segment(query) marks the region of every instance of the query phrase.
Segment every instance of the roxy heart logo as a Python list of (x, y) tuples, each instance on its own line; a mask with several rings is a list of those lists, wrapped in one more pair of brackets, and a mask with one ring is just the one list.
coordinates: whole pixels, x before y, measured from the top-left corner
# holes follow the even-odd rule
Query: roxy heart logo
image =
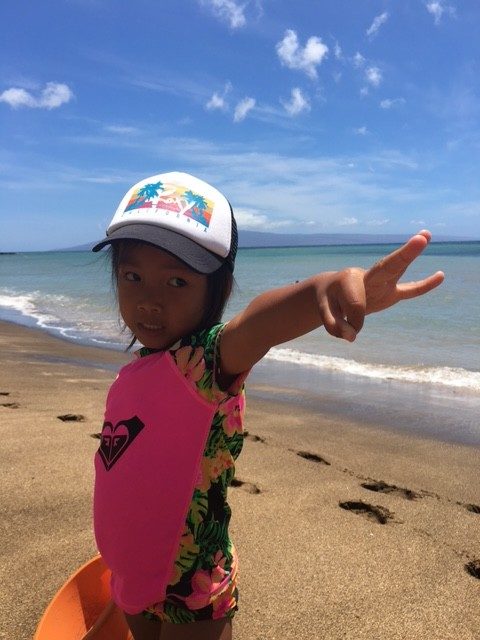
[(119, 421), (115, 426), (110, 422), (106, 421), (103, 425), (99, 450), (100, 455), (107, 471), (109, 471), (112, 467), (132, 443), (145, 426), (143, 422), (136, 416), (129, 419)]

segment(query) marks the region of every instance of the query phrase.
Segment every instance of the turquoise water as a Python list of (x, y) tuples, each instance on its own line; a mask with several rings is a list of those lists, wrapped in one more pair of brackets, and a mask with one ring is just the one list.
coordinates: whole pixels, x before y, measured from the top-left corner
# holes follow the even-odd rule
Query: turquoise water
[[(267, 358), (271, 362), (294, 364), (304, 369), (338, 373), (358, 378), (393, 380), (480, 393), (480, 242), (432, 244), (408, 271), (406, 280), (421, 278), (440, 269), (447, 275), (444, 284), (426, 297), (404, 302), (385, 312), (368, 317), (364, 328), (354, 345), (332, 338), (322, 328), (271, 351)], [(40, 328), (71, 340), (118, 349), (124, 348), (128, 340), (121, 332), (111, 288), (109, 269), (105, 257), (85, 252), (48, 252), (0, 255), (0, 318)], [(231, 317), (262, 291), (301, 279), (320, 271), (338, 270), (350, 266), (367, 267), (394, 248), (388, 245), (364, 245), (255, 249), (239, 250), (236, 269), (236, 290), (226, 312), (226, 318)]]

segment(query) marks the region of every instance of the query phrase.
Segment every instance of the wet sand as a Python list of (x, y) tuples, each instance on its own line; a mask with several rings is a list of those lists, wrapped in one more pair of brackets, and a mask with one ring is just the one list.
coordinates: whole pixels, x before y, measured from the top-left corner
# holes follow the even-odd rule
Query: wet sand
[[(240, 610), (234, 622), (234, 640), (330, 639), (409, 640), (472, 640), (480, 638), (480, 448), (422, 438), (313, 411), (297, 402), (291, 404), (256, 398), (254, 383), (249, 392), (244, 450), (237, 464), (236, 485), (229, 493), (233, 514), (231, 532), (240, 556)], [(96, 553), (91, 520), (93, 457), (99, 441), (90, 435), (101, 431), (104, 397), (116, 369), (131, 358), (125, 354), (77, 345), (8, 323), (0, 323), (1, 495), (0, 638), (29, 640), (46, 605), (69, 574)], [(59, 417), (69, 414), (82, 419), (62, 421)]]

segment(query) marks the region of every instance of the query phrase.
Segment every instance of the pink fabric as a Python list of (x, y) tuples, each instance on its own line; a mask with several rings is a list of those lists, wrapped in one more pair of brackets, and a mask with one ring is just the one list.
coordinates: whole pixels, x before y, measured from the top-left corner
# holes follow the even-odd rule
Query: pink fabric
[(164, 599), (200, 467), (201, 459), (217, 404), (208, 402), (193, 389), (178, 370), (170, 354), (161, 352), (144, 357), (124, 367), (109, 391), (100, 448), (95, 457), (94, 528), (99, 551), (112, 572), (112, 596), (117, 605), (129, 614), (138, 613), (153, 603)]

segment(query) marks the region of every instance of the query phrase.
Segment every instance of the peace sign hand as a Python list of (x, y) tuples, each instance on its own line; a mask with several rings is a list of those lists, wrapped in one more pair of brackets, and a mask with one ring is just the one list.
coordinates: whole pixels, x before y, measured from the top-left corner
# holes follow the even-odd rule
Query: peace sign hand
[(413, 298), (426, 294), (441, 284), (445, 278), (443, 272), (439, 271), (421, 280), (399, 284), (398, 281), (405, 272), (410, 264), (424, 251), (431, 238), (430, 231), (423, 230), (412, 237), (401, 247), (382, 259), (365, 272), (363, 277), (366, 297), (366, 314), (378, 312), (391, 306), (402, 300)]
[(354, 341), (364, 322), (365, 315), (386, 309), (403, 300), (423, 295), (441, 284), (445, 275), (440, 271), (422, 280), (399, 284), (399, 280), (413, 261), (423, 252), (431, 238), (430, 231), (423, 230), (411, 238), (401, 247), (383, 258), (369, 269), (349, 268), (339, 272), (325, 274), (326, 286), (320, 281), (318, 300), (322, 321), (329, 334), (350, 341)]

